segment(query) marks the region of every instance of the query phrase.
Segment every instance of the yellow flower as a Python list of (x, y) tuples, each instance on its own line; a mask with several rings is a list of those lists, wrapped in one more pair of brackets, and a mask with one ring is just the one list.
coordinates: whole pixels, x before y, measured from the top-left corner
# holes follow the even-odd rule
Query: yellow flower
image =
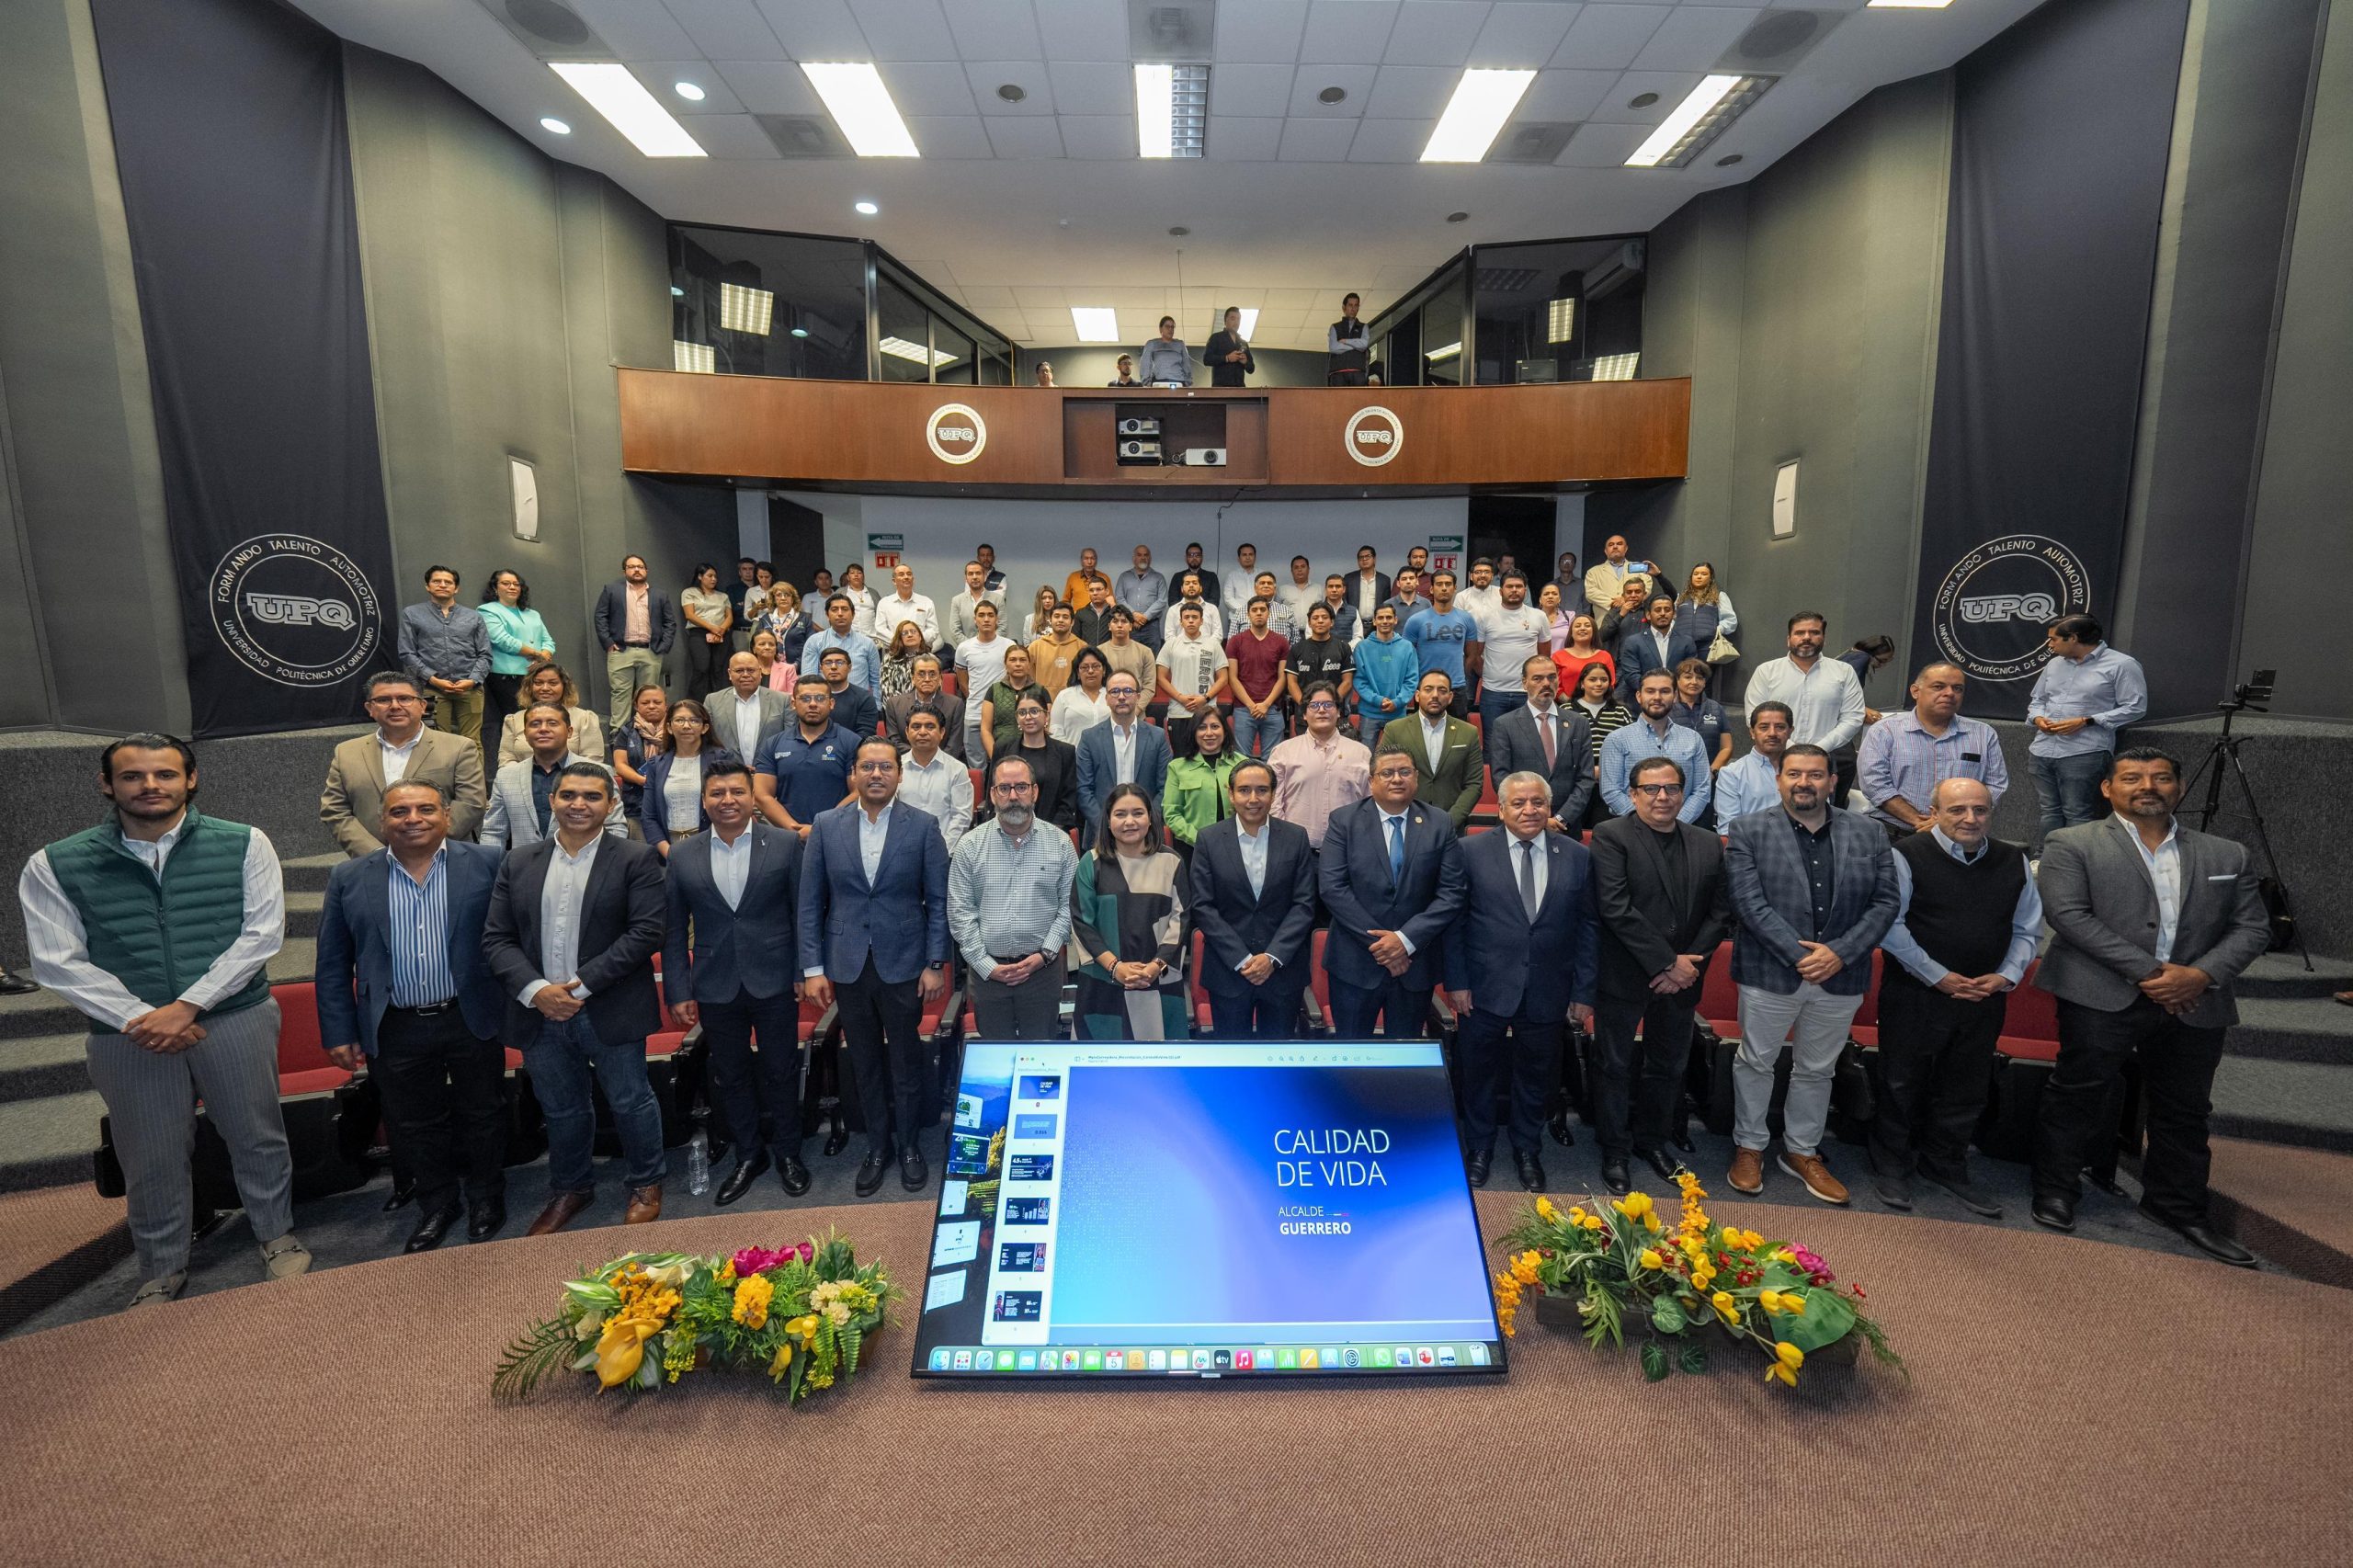
[(1582, 1225), (1586, 1218), (1586, 1212), (1581, 1205), (1573, 1205), (1566, 1213), (1571, 1225)]
[(1788, 1386), (1793, 1388), (1797, 1386), (1797, 1379), (1793, 1370), (1778, 1360), (1767, 1368), (1766, 1378), (1768, 1381), (1779, 1381)]
[(736, 1278), (733, 1257), (724, 1262), (715, 1277), (716, 1282), (722, 1285), (731, 1285), (735, 1281)]
[(765, 1327), (774, 1290), (773, 1284), (766, 1276), (757, 1274), (736, 1283), (731, 1314), (734, 1322), (755, 1331)]
[(772, 1380), (780, 1381), (788, 1369), (794, 1352), (792, 1341), (788, 1339), (780, 1343), (770, 1363), (768, 1370)]
[(811, 1314), (790, 1320), (786, 1325), (787, 1333), (800, 1338), (804, 1345), (813, 1341), (818, 1331), (818, 1319), (816, 1315)]
[(1631, 1218), (1639, 1218), (1654, 1210), (1654, 1201), (1646, 1192), (1637, 1191), (1613, 1205)]
[(1640, 1254), (1638, 1261), (1643, 1268), (1656, 1270), (1664, 1267), (1664, 1259), (1661, 1254), (1654, 1249), (1645, 1249)]
[(1641, 1218), (1646, 1231), (1654, 1235), (1662, 1230), (1662, 1223), (1655, 1212), (1645, 1212)]
[(1713, 1292), (1711, 1299), (1712, 1305), (1727, 1325), (1736, 1326), (1739, 1319), (1735, 1299), (1727, 1292)]
[(1708, 1290), (1718, 1271), (1703, 1261), (1695, 1262), (1690, 1270), (1690, 1279), (1695, 1288), (1701, 1290)]
[(1540, 1219), (1548, 1223), (1555, 1222), (1559, 1218), (1559, 1211), (1547, 1197), (1540, 1195), (1536, 1199), (1535, 1210)]
[(1598, 1214), (1586, 1216), (1582, 1222), (1584, 1228), (1589, 1232), (1598, 1233), (1606, 1230), (1606, 1223)]
[(1774, 1346), (1776, 1360), (1768, 1368), (1768, 1381), (1777, 1380), (1790, 1387), (1796, 1387), (1796, 1374), (1804, 1362), (1804, 1353), (1795, 1345), (1787, 1341), (1779, 1341)]
[(660, 1330), (659, 1323), (643, 1318), (609, 1320), (597, 1344), (596, 1371), (601, 1386), (608, 1389), (624, 1384), (636, 1376), (642, 1362), (644, 1343)]
[(1531, 1285), (1537, 1283), (1539, 1277), (1538, 1268), (1539, 1256), (1531, 1251), (1521, 1255), (1512, 1262), (1510, 1274), (1521, 1285)]

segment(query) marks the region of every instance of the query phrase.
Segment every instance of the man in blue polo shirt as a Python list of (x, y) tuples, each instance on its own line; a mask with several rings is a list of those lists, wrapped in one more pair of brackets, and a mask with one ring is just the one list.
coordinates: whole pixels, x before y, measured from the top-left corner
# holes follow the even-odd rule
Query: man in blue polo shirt
[(793, 701), (798, 722), (767, 741), (753, 760), (756, 801), (762, 815), (774, 825), (798, 833), (804, 841), (818, 813), (844, 803), (850, 798), (849, 778), (859, 738), (833, 721), (834, 694), (822, 676), (804, 674), (796, 684)]
[(1449, 712), (1457, 719), (1467, 718), (1472, 683), (1466, 672), (1466, 649), (1481, 641), (1481, 629), (1472, 615), (1456, 606), (1456, 576), (1451, 571), (1440, 570), (1431, 576), (1429, 606), (1413, 612), (1400, 629), (1400, 635), (1415, 646), (1423, 676), (1438, 671), (1449, 675), (1453, 693)]

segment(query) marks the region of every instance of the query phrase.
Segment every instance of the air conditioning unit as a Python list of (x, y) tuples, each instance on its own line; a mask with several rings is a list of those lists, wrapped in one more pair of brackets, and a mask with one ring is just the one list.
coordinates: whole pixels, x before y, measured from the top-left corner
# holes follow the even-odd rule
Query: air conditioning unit
[(1225, 466), (1227, 461), (1227, 449), (1221, 447), (1205, 447), (1183, 449), (1179, 461), (1186, 466)]
[(1123, 438), (1118, 444), (1118, 459), (1122, 463), (1141, 463), (1158, 464), (1162, 459), (1161, 443), (1155, 438)]
[(1160, 433), (1160, 423), (1156, 418), (1138, 417), (1124, 417), (1118, 422), (1118, 433), (1123, 437), (1145, 436), (1157, 437)]

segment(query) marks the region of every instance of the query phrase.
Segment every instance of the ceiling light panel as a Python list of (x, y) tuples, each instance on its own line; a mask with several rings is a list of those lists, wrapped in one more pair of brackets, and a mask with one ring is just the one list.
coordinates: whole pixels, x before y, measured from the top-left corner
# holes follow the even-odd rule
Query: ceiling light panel
[(1871, 8), (1943, 9), (1950, 4), (1950, 0), (1868, 0), (1868, 6)]
[(1120, 341), (1115, 309), (1110, 307), (1085, 307), (1072, 306), (1070, 310), (1074, 329), (1080, 343), (1112, 343)]
[(801, 69), (856, 154), (864, 157), (916, 157), (920, 155), (906, 124), (874, 65), (870, 62), (802, 63)]
[(646, 157), (704, 157), (706, 152), (625, 66), (619, 63), (555, 62), (550, 66)]
[(941, 351), (927, 349), (925, 346), (895, 336), (884, 336), (877, 346), (881, 353), (920, 365), (926, 364), (935, 367), (955, 362), (955, 357)]
[(1548, 343), (1556, 344), (1571, 341), (1574, 336), (1575, 298), (1563, 298), (1550, 301), (1548, 306)]
[(1242, 307), (1240, 311), (1240, 335), (1245, 342), (1254, 339), (1260, 312), (1256, 307)]
[(1630, 381), (1635, 379), (1640, 358), (1639, 352), (1597, 357), (1593, 363), (1592, 380), (1597, 381)]
[(1133, 68), (1137, 117), (1139, 154), (1142, 158), (1199, 158), (1204, 157), (1209, 91), (1209, 65), (1194, 63), (1139, 62)]
[(1625, 167), (1682, 167), (1695, 158), (1771, 85), (1775, 77), (1717, 74), (1705, 77), (1626, 160)]
[(720, 324), (723, 329), (766, 336), (770, 331), (774, 301), (774, 292), (723, 281), (720, 287)]
[(711, 346), (674, 339), (674, 369), (687, 372), (715, 373), (715, 348)]
[(1476, 163), (1483, 159), (1537, 75), (1535, 70), (1466, 69), (1420, 156), (1420, 162)]

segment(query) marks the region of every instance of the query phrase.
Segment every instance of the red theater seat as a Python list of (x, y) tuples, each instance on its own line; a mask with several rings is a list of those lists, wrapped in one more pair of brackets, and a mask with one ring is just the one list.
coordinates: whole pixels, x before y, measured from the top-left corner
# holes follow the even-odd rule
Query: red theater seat
[(1884, 953), (1874, 948), (1871, 957), (1871, 976), (1849, 1032), (1850, 1038), (1862, 1046), (1874, 1048), (1877, 1043), (1880, 989), (1884, 970)]
[(1722, 1037), (1733, 1037), (1738, 1034), (1738, 995), (1732, 971), (1732, 942), (1727, 940), (1721, 943), (1704, 975), (1702, 997), (1698, 1011)]
[(1212, 1028), (1212, 1013), (1211, 1001), (1201, 979), (1205, 959), (1205, 936), (1198, 927), (1192, 934), (1188, 991), (1197, 1030), (1206, 1036)]
[(327, 1056), (322, 1044), (314, 983), (304, 982), (272, 985), (271, 992), (282, 1010), (278, 1051), (280, 1098), (333, 1092), (350, 1082), (354, 1074), (335, 1065)]
[(2039, 968), (2039, 959), (2029, 969), (2022, 983), (2011, 992), (2005, 1017), (2005, 1029), (1996, 1045), (2003, 1057), (2019, 1061), (2054, 1062), (2059, 1051), (2059, 1035), (2055, 996), (2035, 984)]

